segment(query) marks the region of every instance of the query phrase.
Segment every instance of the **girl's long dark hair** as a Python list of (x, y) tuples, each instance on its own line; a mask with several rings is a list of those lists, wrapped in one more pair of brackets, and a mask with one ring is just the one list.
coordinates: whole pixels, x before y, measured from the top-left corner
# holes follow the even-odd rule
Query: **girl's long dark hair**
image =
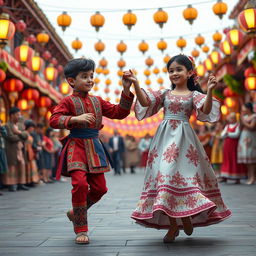
[[(173, 57), (168, 61), (167, 65), (167, 69), (169, 72), (169, 68), (170, 66), (174, 61), (183, 66), (189, 71), (194, 70), (193, 64), (192, 63), (190, 59), (185, 55), (180, 54)], [(187, 86), (190, 91), (197, 91), (203, 93), (204, 93), (201, 88), (200, 84), (194, 82), (194, 76), (196, 75), (192, 75), (188, 80), (187, 82)], [(172, 84), (172, 89), (173, 89), (177, 86), (174, 84)]]

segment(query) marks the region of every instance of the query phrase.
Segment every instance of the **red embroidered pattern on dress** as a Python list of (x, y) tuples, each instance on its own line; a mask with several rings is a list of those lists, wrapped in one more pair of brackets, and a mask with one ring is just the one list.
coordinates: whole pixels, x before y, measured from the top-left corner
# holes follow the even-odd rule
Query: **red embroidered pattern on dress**
[(191, 144), (190, 143), (189, 149), (187, 151), (186, 157), (190, 160), (189, 163), (191, 163), (195, 165), (197, 168), (199, 161), (199, 156), (197, 151), (195, 147)]
[(154, 149), (149, 152), (147, 164), (151, 169), (152, 167), (152, 165), (156, 157), (157, 159), (158, 156), (157, 151), (155, 146)]
[(171, 179), (169, 182), (170, 184), (178, 187), (186, 186), (189, 184), (186, 181), (186, 180), (183, 175), (182, 176), (178, 170), (175, 174), (176, 175), (170, 176), (168, 176), (172, 178)]
[(190, 195), (189, 195), (186, 200), (185, 202), (186, 206), (190, 208), (194, 208), (196, 205), (198, 200), (197, 199), (197, 198)]
[(176, 114), (183, 111), (183, 107), (182, 104), (176, 96), (174, 99), (169, 106), (170, 107), (168, 107), (171, 113)]
[(174, 143), (172, 143), (167, 149), (164, 153), (163, 156), (164, 156), (163, 160), (165, 160), (169, 163), (174, 162), (172, 161), (177, 161), (177, 159), (179, 155), (179, 148), (175, 146), (177, 145)]
[(162, 174), (161, 173), (159, 170), (155, 179), (155, 180), (158, 186), (159, 183), (163, 183), (165, 181), (164, 177), (166, 176)]
[(173, 130), (174, 130), (178, 127), (181, 122), (182, 121), (176, 120), (169, 120), (169, 123)]
[(198, 187), (202, 188), (202, 181), (200, 176), (197, 171), (193, 178), (192, 184), (196, 186), (200, 186)]

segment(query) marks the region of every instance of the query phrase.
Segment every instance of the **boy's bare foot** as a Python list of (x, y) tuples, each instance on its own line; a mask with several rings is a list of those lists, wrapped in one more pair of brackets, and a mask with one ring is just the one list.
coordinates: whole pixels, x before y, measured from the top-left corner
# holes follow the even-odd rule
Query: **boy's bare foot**
[(185, 235), (186, 233), (189, 237), (193, 232), (193, 225), (192, 225), (190, 217), (183, 217), (185, 218), (181, 218), (183, 224)]
[(88, 238), (87, 232), (79, 232), (81, 233), (77, 233), (75, 241), (75, 243), (80, 244), (89, 244), (89, 236)]

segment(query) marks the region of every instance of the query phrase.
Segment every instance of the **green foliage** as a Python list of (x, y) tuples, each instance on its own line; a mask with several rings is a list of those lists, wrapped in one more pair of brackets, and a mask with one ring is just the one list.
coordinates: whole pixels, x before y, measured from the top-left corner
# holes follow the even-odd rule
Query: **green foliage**
[(1, 69), (6, 72), (8, 67), (8, 64), (5, 62), (0, 62), (0, 69)]
[(242, 95), (244, 93), (243, 88), (240, 82), (238, 81), (230, 75), (228, 74), (226, 74), (223, 78), (223, 80), (227, 87), (228, 87), (234, 92), (240, 95)]
[(221, 91), (217, 90), (214, 89), (213, 92), (213, 96), (214, 96), (220, 100), (224, 100), (225, 97), (224, 96)]

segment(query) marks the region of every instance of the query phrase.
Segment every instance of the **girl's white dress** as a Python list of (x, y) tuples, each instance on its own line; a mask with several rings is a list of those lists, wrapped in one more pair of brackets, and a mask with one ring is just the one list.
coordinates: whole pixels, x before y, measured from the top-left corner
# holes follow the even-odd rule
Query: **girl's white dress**
[(206, 115), (200, 110), (207, 96), (197, 91), (193, 91), (187, 95), (175, 95), (168, 89), (156, 91), (145, 91), (150, 103), (150, 107), (142, 107), (138, 101), (135, 103), (135, 113), (138, 121), (156, 114), (163, 106), (164, 110), (164, 118), (159, 126), (155, 135), (151, 143), (147, 164), (143, 190), (139, 201), (135, 210), (132, 214), (132, 218), (136, 220), (136, 222), (145, 226), (160, 229), (167, 229), (170, 227), (168, 215), (175, 218), (179, 218), (177, 221), (179, 228), (183, 228), (180, 217), (192, 216), (192, 222), (194, 227), (201, 226), (205, 226), (217, 223), (227, 218), (231, 215), (231, 211), (227, 209), (222, 199), (217, 180), (208, 158), (197, 136), (189, 123), (189, 118), (194, 109), (196, 112), (197, 119), (201, 121), (216, 122), (220, 116), (220, 103), (214, 98), (211, 114)]

